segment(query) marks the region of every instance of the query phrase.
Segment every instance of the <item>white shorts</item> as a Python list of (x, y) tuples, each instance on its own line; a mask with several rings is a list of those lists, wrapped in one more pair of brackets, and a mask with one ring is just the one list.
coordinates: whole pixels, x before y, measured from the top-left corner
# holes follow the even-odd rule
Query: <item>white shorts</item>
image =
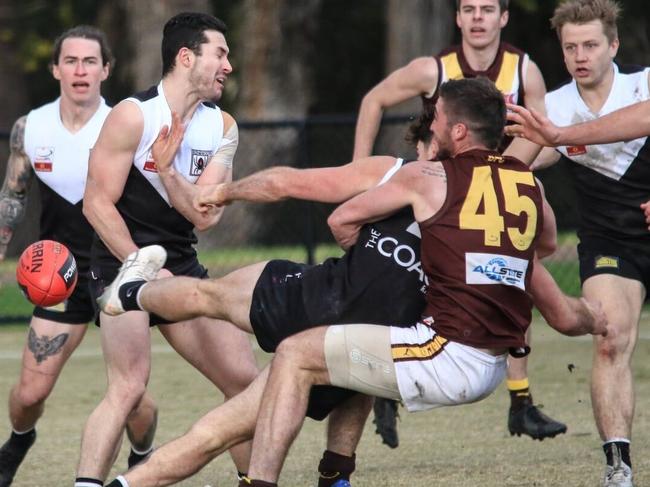
[(391, 327), (391, 348), (400, 394), (405, 407), (410, 411), (419, 411), (439, 407), (475, 402), (484, 398), (493, 392), (506, 376), (507, 366), (507, 354), (494, 356), (475, 348), (441, 338), (432, 328), (419, 322), (414, 327), (406, 328)]
[(507, 355), (493, 356), (480, 350), (444, 339), (428, 326), (419, 323), (409, 328), (402, 328), (371, 325), (335, 325), (328, 328), (325, 339), (325, 355), (331, 383), (337, 386), (376, 396), (402, 400), (408, 411), (419, 411), (438, 407), (475, 402), (489, 395), (501, 382), (506, 375)]

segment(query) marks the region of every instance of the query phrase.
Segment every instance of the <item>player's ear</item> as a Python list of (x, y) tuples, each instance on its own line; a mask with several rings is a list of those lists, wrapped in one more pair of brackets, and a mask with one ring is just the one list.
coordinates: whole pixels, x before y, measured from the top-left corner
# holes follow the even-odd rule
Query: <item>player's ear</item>
[(451, 135), (454, 140), (457, 141), (465, 139), (468, 135), (468, 128), (466, 124), (462, 123), (455, 123), (452, 127), (451, 131)]
[(612, 58), (616, 57), (620, 43), (618, 37), (616, 37), (609, 43), (609, 47), (610, 55)]
[(177, 64), (184, 66), (186, 68), (190, 68), (193, 62), (194, 56), (195, 56), (194, 52), (190, 49), (185, 47), (182, 47), (177, 54), (176, 60)]
[(507, 25), (509, 18), (509, 12), (510, 11), (506, 10), (502, 12), (500, 18), (500, 28), (503, 29)]

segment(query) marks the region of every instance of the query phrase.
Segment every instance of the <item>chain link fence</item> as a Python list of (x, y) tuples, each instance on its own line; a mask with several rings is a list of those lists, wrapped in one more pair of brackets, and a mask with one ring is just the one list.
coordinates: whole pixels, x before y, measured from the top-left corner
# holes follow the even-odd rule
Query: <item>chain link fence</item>
[[(236, 268), (270, 258), (282, 258), (313, 263), (340, 253), (327, 227), (326, 220), (334, 206), (300, 201), (289, 200), (271, 204), (234, 203), (227, 208), (221, 221), (213, 229), (199, 234), (198, 249), (212, 276), (220, 276)], [(240, 143), (234, 164), (234, 178), (238, 179), (262, 169), (277, 165), (283, 165), (301, 168), (342, 165), (349, 162), (352, 153), (355, 116), (318, 116), (305, 119), (273, 122), (252, 122), (240, 121)], [(564, 290), (574, 295), (579, 293), (575, 233), (575, 215), (572, 189), (562, 163), (537, 174), (545, 185), (547, 196), (556, 213), (559, 231), (557, 252), (544, 261)], [(415, 150), (403, 140), (412, 117), (402, 116), (385, 117), (377, 141), (375, 153), (393, 155), (410, 159), (415, 158)], [(28, 243), (37, 239), (38, 219), (40, 208), (37, 192), (32, 188), (29, 199), (26, 221), (21, 226), (10, 246), (9, 258), (15, 258)], [(4, 175), (8, 151), (8, 133), (0, 133), (0, 171)], [(11, 270), (6, 264), (0, 278), (7, 284), (13, 278)], [(0, 322), (7, 313), (0, 304)]]

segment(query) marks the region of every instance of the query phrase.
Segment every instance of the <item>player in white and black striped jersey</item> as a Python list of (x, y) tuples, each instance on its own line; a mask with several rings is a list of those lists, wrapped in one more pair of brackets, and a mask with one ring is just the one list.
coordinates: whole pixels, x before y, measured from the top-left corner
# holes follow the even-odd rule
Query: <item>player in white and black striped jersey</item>
[[(46, 399), (52, 390), (65, 363), (84, 337), (87, 323), (93, 321), (96, 313), (88, 288), (90, 249), (93, 232), (82, 212), (81, 203), (85, 186), (89, 153), (110, 110), (100, 93), (101, 82), (108, 77), (113, 61), (111, 51), (103, 33), (94, 27), (78, 26), (63, 33), (54, 43), (51, 68), (54, 76), (60, 83), (60, 96), (54, 101), (35, 109), (17, 120), (12, 129), (8, 169), (0, 196), (0, 259), (3, 258), (14, 229), (25, 206), (27, 190), (33, 180), (37, 182), (41, 200), (40, 229), (39, 238), (59, 241), (68, 247), (77, 261), (79, 278), (75, 291), (66, 301), (49, 309), (35, 306), (23, 355), (19, 380), (10, 393), (9, 414), (13, 433), (0, 450), (0, 487), (10, 486), (16, 470), (36, 438), (35, 425), (43, 412)], [(133, 464), (151, 450), (156, 423), (156, 408), (149, 396), (145, 396), (138, 413), (129, 419), (127, 426), (133, 443), (129, 464)]]

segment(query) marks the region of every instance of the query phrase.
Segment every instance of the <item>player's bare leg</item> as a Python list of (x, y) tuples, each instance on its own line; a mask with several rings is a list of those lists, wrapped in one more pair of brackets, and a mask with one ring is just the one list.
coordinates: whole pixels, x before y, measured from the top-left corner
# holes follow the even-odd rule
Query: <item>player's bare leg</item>
[(148, 314), (141, 312), (132, 312), (119, 317), (112, 317), (101, 314), (101, 329), (102, 347), (107, 370), (108, 384), (105, 396), (89, 417), (86, 423), (82, 437), (80, 458), (77, 474), (77, 478), (88, 478), (102, 481), (106, 478), (121, 439), (128, 417), (140, 402), (145, 393), (150, 371), (150, 334)]
[[(511, 435), (527, 435), (534, 439), (541, 440), (554, 437), (559, 434), (565, 433), (567, 429), (566, 425), (549, 417), (540, 411), (539, 407), (534, 404), (529, 388), (528, 373), (528, 357), (517, 358), (510, 356), (508, 360), (507, 384), (511, 400), (508, 418), (508, 428)], [(531, 327), (529, 327), (526, 334), (527, 343), (531, 343)]]
[[(329, 378), (325, 357), (324, 344), (327, 327), (320, 327), (305, 331), (284, 340), (278, 348), (272, 362), (268, 379), (258, 416), (255, 436), (253, 442), (253, 454), (251, 458), (250, 479), (276, 483), (288, 450), (303, 424), (308, 402), (309, 390), (314, 384), (329, 384)], [(269, 445), (273, 445), (272, 450), (262, 451)], [(300, 346), (294, 346), (295, 340), (299, 340)]]
[(260, 402), (268, 372), (268, 367), (242, 392), (207, 414), (192, 426), (186, 434), (155, 450), (148, 460), (124, 475), (130, 486), (137, 487), (162, 486), (174, 484), (194, 474), (219, 455), (233, 446), (252, 438)]
[[(252, 297), (255, 286), (267, 262), (257, 263), (232, 272), (220, 279), (199, 279), (180, 276), (154, 280), (158, 270), (163, 267), (166, 256), (161, 246), (149, 246), (127, 257), (128, 265), (122, 267), (117, 277), (98, 300), (101, 308), (111, 314), (119, 314), (136, 307), (156, 314), (172, 322), (184, 321), (203, 316), (229, 321), (245, 331), (252, 333), (249, 316)], [(187, 298), (182, 300), (176, 299), (179, 294)]]
[[(248, 335), (230, 323), (203, 317), (170, 325), (162, 325), (158, 328), (175, 350), (220, 389), (227, 400), (233, 397), (244, 390), (257, 377), (258, 369)], [(239, 472), (247, 473), (250, 456), (250, 444), (246, 443), (233, 448), (231, 454)]]
[(600, 301), (608, 318), (608, 333), (606, 337), (594, 336), (594, 348), (591, 389), (593, 412), (600, 436), (603, 441), (608, 463), (606, 471), (606, 477), (629, 477), (629, 483), (621, 482), (604, 485), (631, 485), (631, 470), (628, 475), (625, 467), (631, 467), (629, 444), (631, 439), (635, 402), (631, 361), (638, 335), (638, 323), (643, 302), (645, 298), (645, 289), (639, 281), (608, 274), (603, 274), (590, 277), (583, 283), (583, 295), (588, 299), (596, 299)]
[(35, 425), (43, 413), (46, 399), (50, 395), (65, 364), (85, 335), (86, 325), (73, 325), (60, 323), (37, 317), (32, 318), (23, 352), (19, 381), (11, 390), (9, 400), (9, 416), (13, 431), (10, 437), (0, 449), (0, 486), (4, 487), (10, 485), (16, 472), (36, 438)]
[(346, 487), (350, 485), (349, 480), (356, 467), (355, 463), (356, 457), (355, 453), (373, 403), (373, 397), (361, 394), (357, 394), (346, 401), (330, 413), (328, 421), (327, 438), (327, 448), (319, 464), (319, 478), (318, 487)]

